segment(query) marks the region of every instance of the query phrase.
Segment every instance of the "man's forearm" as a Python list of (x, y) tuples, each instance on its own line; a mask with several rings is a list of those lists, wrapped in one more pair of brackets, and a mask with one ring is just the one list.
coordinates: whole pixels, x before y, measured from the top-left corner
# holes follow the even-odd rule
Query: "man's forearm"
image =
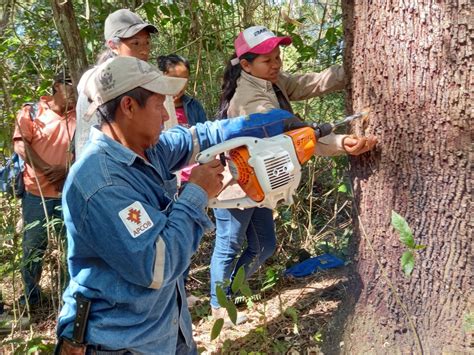
[(203, 150), (227, 140), (234, 138), (246, 136), (258, 138), (270, 137), (284, 133), (287, 121), (295, 117), (292, 113), (279, 109), (271, 109), (270, 111), (259, 113), (254, 113), (247, 115), (215, 121), (208, 121), (202, 124), (198, 123), (195, 127), (195, 135), (199, 141), (201, 150)]

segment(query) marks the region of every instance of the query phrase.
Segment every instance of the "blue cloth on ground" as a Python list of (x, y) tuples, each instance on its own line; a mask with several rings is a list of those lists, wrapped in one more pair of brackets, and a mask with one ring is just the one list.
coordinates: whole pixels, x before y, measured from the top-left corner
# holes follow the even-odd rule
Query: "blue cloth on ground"
[(326, 253), (322, 255), (315, 257), (307, 259), (302, 262), (292, 266), (285, 271), (285, 275), (290, 275), (296, 277), (304, 277), (321, 270), (340, 267), (344, 265), (344, 261), (335, 256)]

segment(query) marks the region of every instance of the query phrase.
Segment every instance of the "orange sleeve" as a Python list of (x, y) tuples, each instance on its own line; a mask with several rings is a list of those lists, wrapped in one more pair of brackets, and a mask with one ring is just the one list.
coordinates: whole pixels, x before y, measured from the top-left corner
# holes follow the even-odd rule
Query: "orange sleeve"
[(30, 143), (32, 140), (34, 130), (33, 126), (33, 122), (30, 116), (30, 112), (31, 106), (25, 105), (18, 113), (16, 118), (14, 134), (13, 135), (13, 147), (15, 152), (25, 161), (25, 150), (24, 141)]
[(30, 112), (31, 106), (26, 105), (18, 112), (16, 120), (15, 129), (13, 136), (13, 141), (21, 140), (23, 136), (23, 139), (30, 144), (33, 137), (34, 130), (33, 123), (30, 116)]

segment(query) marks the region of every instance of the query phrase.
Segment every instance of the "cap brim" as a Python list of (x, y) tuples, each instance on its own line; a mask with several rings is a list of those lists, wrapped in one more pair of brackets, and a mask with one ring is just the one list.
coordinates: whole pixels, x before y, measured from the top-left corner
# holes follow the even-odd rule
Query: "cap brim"
[(152, 80), (144, 84), (138, 85), (141, 87), (153, 92), (164, 95), (177, 95), (185, 86), (187, 82), (187, 79), (174, 77), (165, 76), (163, 75), (159, 74), (154, 76)]
[(260, 54), (266, 54), (270, 53), (273, 49), (280, 45), (286, 46), (291, 44), (292, 43), (292, 39), (288, 36), (283, 36), (285, 37), (276, 37), (270, 38), (266, 40), (258, 45), (252, 48), (247, 52), (249, 53)]
[(132, 26), (131, 26), (122, 33), (121, 33), (117, 36), (120, 38), (129, 38), (133, 36), (139, 32), (145, 29), (146, 30), (150, 33), (154, 33), (158, 32), (157, 28), (154, 26), (150, 24), (137, 24)]

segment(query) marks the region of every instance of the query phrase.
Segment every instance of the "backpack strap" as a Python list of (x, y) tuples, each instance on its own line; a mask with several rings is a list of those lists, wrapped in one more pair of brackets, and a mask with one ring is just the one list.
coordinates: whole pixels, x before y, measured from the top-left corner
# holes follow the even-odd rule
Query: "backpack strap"
[(22, 107), (30, 106), (29, 107), (29, 114), (32, 121), (34, 121), (38, 114), (39, 108), (39, 106), (37, 102), (25, 102)]

